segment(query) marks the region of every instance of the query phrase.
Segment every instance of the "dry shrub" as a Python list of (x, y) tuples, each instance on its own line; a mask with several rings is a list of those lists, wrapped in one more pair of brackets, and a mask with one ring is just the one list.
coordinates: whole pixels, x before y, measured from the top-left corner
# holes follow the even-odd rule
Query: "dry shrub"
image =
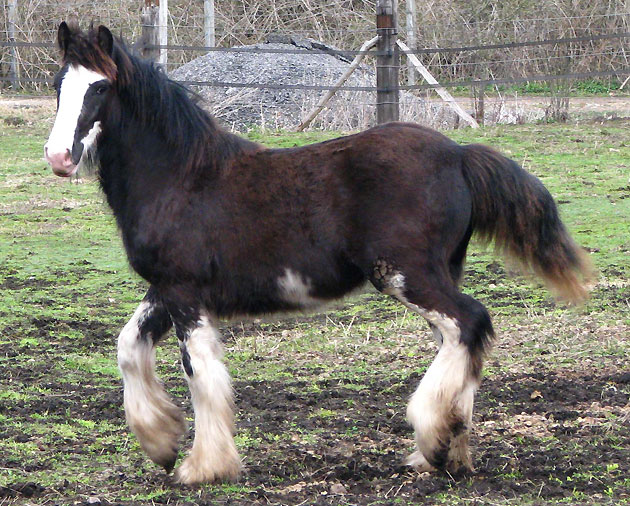
[[(424, 48), (472, 46), (626, 32), (630, 31), (630, 0), (594, 2), (590, 0), (507, 0), (503, 2), (470, 2), (462, 0), (417, 0), (418, 46)], [(226, 0), (216, 3), (216, 39), (219, 46), (243, 45), (262, 41), (273, 31), (312, 37), (345, 49), (355, 49), (375, 34), (375, 0), (334, 0), (330, 2), (318, 2), (313, 0)], [(512, 77), (561, 72), (568, 69), (572, 72), (603, 71), (629, 66), (626, 39), (575, 42), (566, 44), (474, 51), (442, 52), (420, 55), (423, 62), (439, 80), (487, 77)], [(85, 26), (92, 21), (106, 24), (130, 41), (138, 40), (140, 33), (140, 11), (142, 3), (137, 0), (116, 0), (109, 2), (98, 0), (18, 0), (17, 40), (21, 42), (52, 42), (60, 20), (77, 19)], [(179, 45), (203, 45), (203, 2), (196, 0), (170, 0), (169, 43)], [(54, 48), (22, 47), (17, 50), (22, 80), (26, 81), (51, 77), (58, 54)], [(169, 51), (169, 64), (176, 66), (197, 56), (200, 52)], [(0, 76), (6, 77), (9, 72), (10, 49), (3, 47), (0, 51)], [(4, 2), (0, 23), (0, 33), (8, 34), (8, 10)], [(404, 1), (399, 4), (399, 19), (404, 22)]]

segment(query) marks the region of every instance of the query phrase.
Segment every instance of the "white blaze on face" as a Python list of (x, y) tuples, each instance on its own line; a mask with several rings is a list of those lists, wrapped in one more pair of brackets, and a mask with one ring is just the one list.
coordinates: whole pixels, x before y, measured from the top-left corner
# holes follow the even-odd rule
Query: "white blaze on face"
[(106, 79), (105, 76), (81, 66), (69, 66), (60, 86), (58, 110), (54, 125), (45, 148), (46, 159), (52, 164), (53, 170), (67, 160), (67, 156), (72, 150), (75, 132), (83, 104), (85, 95), (91, 84)]

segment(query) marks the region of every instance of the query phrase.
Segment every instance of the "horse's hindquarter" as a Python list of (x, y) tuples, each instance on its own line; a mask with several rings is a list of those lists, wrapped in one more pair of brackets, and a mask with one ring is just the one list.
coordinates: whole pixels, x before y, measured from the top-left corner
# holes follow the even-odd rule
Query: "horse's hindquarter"
[(386, 249), (390, 251), (398, 246), (428, 252), (433, 249), (444, 255), (455, 248), (465, 234), (469, 224), (471, 208), (470, 193), (461, 171), (461, 147), (438, 132), (413, 124), (391, 123), (368, 130), (350, 138), (347, 163), (342, 172), (343, 184), (351, 196), (348, 211), (355, 228), (353, 234), (364, 238), (366, 261), (371, 262)]

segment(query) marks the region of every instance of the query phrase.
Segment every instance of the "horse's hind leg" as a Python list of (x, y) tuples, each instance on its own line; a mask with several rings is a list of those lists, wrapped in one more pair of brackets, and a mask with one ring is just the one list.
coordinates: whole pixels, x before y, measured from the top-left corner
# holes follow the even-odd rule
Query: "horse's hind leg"
[(435, 274), (435, 269), (427, 269), (423, 273), (416, 267), (407, 269), (393, 267), (377, 286), (385, 293), (395, 296), (409, 308), (421, 314), (430, 324), (437, 340), (442, 339), (438, 353), (409, 402), (407, 416), (415, 431), (417, 450), (407, 462), (422, 471), (429, 470), (433, 467), (455, 470), (462, 466), (472, 470), (468, 441), (472, 421), (474, 395), (480, 381), (484, 349), (493, 331), (488, 313), (480, 303), (468, 296), (460, 293), (448, 275), (441, 277)]
[(155, 344), (170, 328), (172, 324), (168, 313), (154, 291), (150, 289), (133, 316), (120, 333), (118, 341), (118, 362), (124, 382), (124, 403), (126, 418), (131, 429), (137, 437), (142, 448), (152, 460), (170, 472), (174, 466), (178, 450), (178, 440), (185, 430), (185, 423), (181, 411), (172, 403), (155, 374)]
[(176, 471), (176, 481), (186, 484), (221, 481), (233, 481), (238, 477), (241, 467), (240, 459), (234, 442), (233, 401), (231, 382), (227, 369), (222, 362), (223, 350), (218, 330), (209, 315), (195, 312), (187, 314), (172, 308), (178, 338), (182, 356), (182, 365), (190, 388), (195, 417), (195, 436), (192, 448), (188, 456)]

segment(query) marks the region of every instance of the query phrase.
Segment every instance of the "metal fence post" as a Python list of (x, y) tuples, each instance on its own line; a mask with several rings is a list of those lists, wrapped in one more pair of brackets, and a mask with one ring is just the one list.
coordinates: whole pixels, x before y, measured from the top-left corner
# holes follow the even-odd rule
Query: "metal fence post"
[(141, 52), (143, 57), (161, 64), (165, 66), (167, 62), (167, 50), (156, 46), (167, 45), (168, 10), (168, 5), (167, 0), (144, 0), (141, 16), (142, 30), (141, 41), (142, 39), (142, 48)]
[[(8, 7), (8, 39), (9, 43), (16, 43), (16, 36), (17, 14), (18, 0), (10, 0)], [(20, 85), (18, 58), (17, 47), (13, 46), (10, 47), (10, 79), (11, 85), (14, 90), (18, 89)]]
[(377, 61), (377, 97), (376, 108), (378, 124), (399, 120), (399, 54), (396, 42), (397, 27), (396, 10), (396, 0), (378, 0), (376, 9), (377, 19), (376, 23), (377, 27), (378, 42), (377, 47), (378, 52)]
[[(406, 0), (406, 30), (407, 44), (411, 50), (415, 50), (417, 48), (416, 27), (416, 0)], [(410, 87), (416, 84), (416, 70), (412, 62), (408, 58), (407, 67), (408, 76), (407, 79), (407, 83)]]
[(214, 0), (204, 0), (204, 38), (206, 47), (215, 47), (216, 44), (215, 39), (215, 19), (214, 4)]

